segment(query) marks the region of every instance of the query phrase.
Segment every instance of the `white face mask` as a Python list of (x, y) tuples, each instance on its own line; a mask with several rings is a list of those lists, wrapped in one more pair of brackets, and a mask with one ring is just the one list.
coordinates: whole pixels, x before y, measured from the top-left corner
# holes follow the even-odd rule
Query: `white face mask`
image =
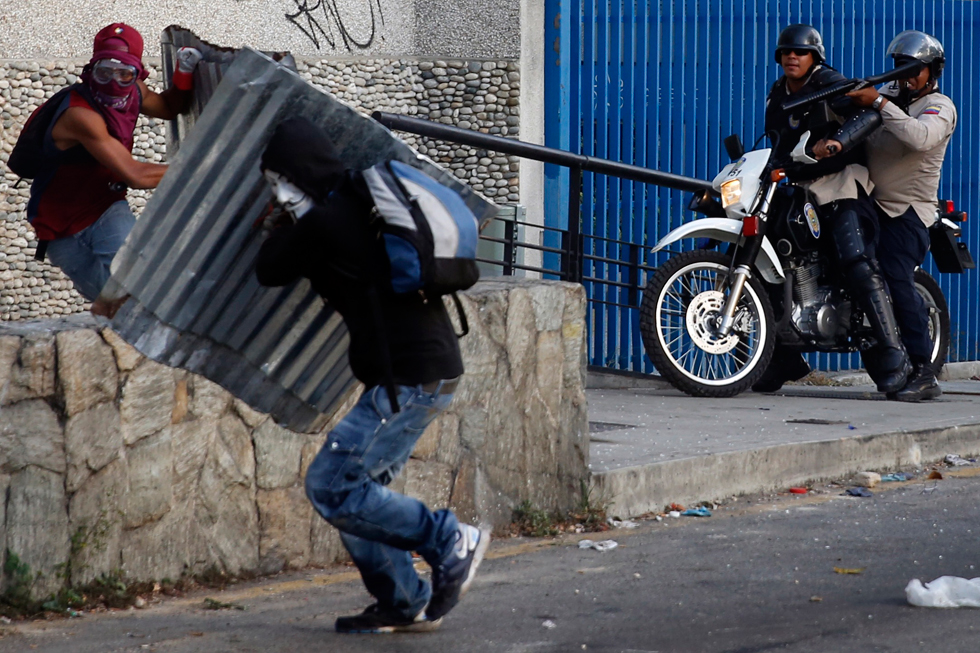
[(264, 175), (271, 187), (275, 200), (279, 204), (297, 220), (313, 207), (314, 203), (312, 198), (282, 175), (270, 170), (265, 170)]

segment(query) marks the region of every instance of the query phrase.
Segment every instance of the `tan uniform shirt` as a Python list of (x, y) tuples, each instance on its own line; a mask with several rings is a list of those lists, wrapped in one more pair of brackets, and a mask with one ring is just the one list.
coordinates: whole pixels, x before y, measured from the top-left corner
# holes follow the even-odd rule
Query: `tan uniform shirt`
[(826, 175), (805, 184), (813, 195), (819, 205), (843, 199), (858, 199), (858, 186), (864, 189), (866, 195), (871, 195), (874, 185), (869, 177), (869, 170), (864, 166), (856, 163), (848, 165), (840, 171)]
[[(867, 141), (869, 170), (874, 189), (872, 196), (887, 215), (894, 217), (901, 215), (911, 206), (927, 228), (935, 222), (940, 174), (948, 143), (957, 123), (957, 110), (949, 97), (935, 92), (918, 99), (911, 104), (907, 114), (890, 101), (882, 107), (881, 113), (884, 123)], [(890, 88), (883, 91), (887, 98), (892, 94)]]

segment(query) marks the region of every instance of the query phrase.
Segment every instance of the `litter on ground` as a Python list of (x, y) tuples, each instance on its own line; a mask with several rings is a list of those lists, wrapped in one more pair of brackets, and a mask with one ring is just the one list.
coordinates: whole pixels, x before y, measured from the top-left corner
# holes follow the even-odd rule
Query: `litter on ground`
[(578, 547), (581, 549), (594, 549), (601, 552), (609, 551), (618, 547), (618, 543), (614, 540), (606, 540), (597, 542), (592, 540), (585, 539), (578, 542)]
[(882, 475), (881, 480), (883, 482), (902, 482), (910, 480), (915, 477), (910, 474), (902, 472), (896, 472), (898, 473), (893, 473)]
[(912, 579), (906, 587), (905, 591), (908, 602), (912, 605), (920, 607), (945, 608), (972, 607), (980, 607), (980, 577), (971, 579), (949, 576), (943, 576), (924, 584), (917, 579)]
[(963, 466), (968, 465), (971, 463), (956, 454), (947, 454), (944, 459), (945, 463), (952, 466)]
[(610, 518), (606, 521), (611, 527), (615, 528), (619, 528), (630, 529), (636, 528), (640, 525), (638, 523), (631, 520), (619, 520), (614, 518)]
[(688, 509), (680, 513), (684, 516), (705, 517), (710, 517), (712, 513), (707, 508), (703, 506), (699, 506), (699, 507)]

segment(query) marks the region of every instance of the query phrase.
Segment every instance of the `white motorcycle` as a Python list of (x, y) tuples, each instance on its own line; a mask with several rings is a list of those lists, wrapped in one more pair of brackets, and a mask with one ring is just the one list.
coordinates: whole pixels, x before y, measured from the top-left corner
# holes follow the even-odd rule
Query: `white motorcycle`
[[(707, 239), (711, 246), (684, 252), (668, 259), (647, 282), (640, 308), (640, 327), (645, 349), (660, 374), (677, 388), (692, 396), (723, 397), (738, 395), (759, 380), (773, 356), (777, 338), (783, 346), (803, 352), (853, 352), (875, 346), (874, 336), (857, 303), (850, 298), (832, 257), (831, 235), (823, 230), (816, 201), (803, 186), (787, 182), (769, 148), (743, 153), (738, 137), (730, 137), (724, 141), (733, 162), (725, 166), (712, 183), (722, 202), (705, 192), (697, 194), (689, 207), (708, 216), (677, 227), (655, 245), (654, 253), (684, 239)], [(939, 218), (931, 232), (933, 255), (941, 272), (960, 272), (974, 265), (968, 249), (958, 239), (961, 234), (958, 224), (967, 216), (954, 210), (951, 202), (940, 202)], [(937, 281), (922, 269), (915, 271), (916, 286), (930, 311), (929, 327), (934, 362), (943, 363), (949, 344), (949, 315), (946, 300)], [(807, 132), (793, 151), (792, 158), (797, 163), (815, 162), (806, 152)], [(729, 243), (726, 253), (715, 249), (720, 243)], [(774, 317), (773, 297), (782, 314)]]

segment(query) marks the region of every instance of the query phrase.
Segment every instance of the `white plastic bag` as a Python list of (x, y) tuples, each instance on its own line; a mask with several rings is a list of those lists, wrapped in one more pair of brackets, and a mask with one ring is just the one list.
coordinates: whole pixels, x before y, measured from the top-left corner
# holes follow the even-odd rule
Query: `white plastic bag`
[(924, 585), (918, 579), (914, 579), (909, 582), (905, 590), (908, 602), (913, 605), (921, 607), (946, 608), (969, 607), (980, 607), (980, 577), (969, 580), (964, 578), (949, 576), (944, 576)]
[(591, 548), (601, 552), (605, 552), (617, 548), (619, 544), (613, 540), (608, 540), (597, 542), (585, 539), (578, 542), (578, 547), (581, 549), (586, 549)]

